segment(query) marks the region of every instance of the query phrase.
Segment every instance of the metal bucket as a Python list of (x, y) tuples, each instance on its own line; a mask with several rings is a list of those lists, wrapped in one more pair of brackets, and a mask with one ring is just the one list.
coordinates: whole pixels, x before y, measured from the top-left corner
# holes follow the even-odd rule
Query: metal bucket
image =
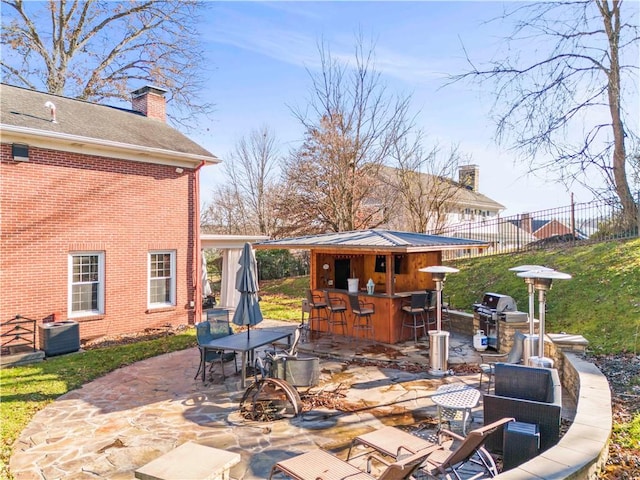
[(447, 372), (449, 337), (449, 331), (429, 331), (430, 347), (430, 362), (431, 368), (429, 371), (430, 374), (436, 376), (444, 376)]
[(275, 378), (281, 379), (296, 387), (308, 387), (317, 385), (319, 380), (319, 357), (283, 357), (277, 359), (274, 364), (274, 370), (273, 374)]

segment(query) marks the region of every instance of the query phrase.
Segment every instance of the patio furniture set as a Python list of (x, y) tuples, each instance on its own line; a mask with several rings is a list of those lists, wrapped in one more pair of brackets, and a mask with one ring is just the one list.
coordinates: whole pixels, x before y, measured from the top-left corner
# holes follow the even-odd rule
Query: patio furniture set
[[(481, 391), (459, 383), (451, 383), (440, 386), (431, 398), (438, 408), (438, 438), (434, 441), (423, 439), (393, 427), (386, 427), (355, 438), (347, 458), (351, 457), (351, 449), (359, 444), (373, 448), (376, 453), (391, 457), (392, 461), (374, 455), (368, 458), (368, 463), (375, 460), (386, 464), (381, 478), (406, 478), (418, 468), (432, 475), (442, 474), (446, 471), (456, 478), (461, 478), (455, 471), (473, 457), (491, 477), (498, 471), (489, 452), (502, 454), (504, 468), (513, 468), (557, 443), (560, 435), (561, 389), (557, 369), (518, 365), (522, 360), (522, 339), (516, 338), (512, 351), (505, 355), (485, 356), (481, 376), (488, 376), (486, 393), (482, 396), (485, 427), (466, 433), (472, 410), (481, 400)], [(271, 377), (289, 380), (295, 388), (297, 373), (289, 368), (288, 361), (297, 357), (296, 347), (308, 326), (314, 322), (311, 314), (308, 323), (301, 323), (293, 333), (269, 329), (253, 330), (250, 337), (243, 333), (233, 334), (227, 320), (213, 319), (197, 326), (201, 360), (196, 378), (201, 374), (204, 381), (206, 366), (236, 359), (236, 354), (240, 352), (242, 360), (242, 373), (241, 386), (245, 387), (247, 363), (254, 362), (255, 349), (272, 344), (255, 363), (263, 379)], [(375, 477), (324, 451), (311, 451), (273, 465), (272, 476), (279, 472), (298, 479), (310, 479), (355, 478), (370, 479)], [(336, 305), (326, 291), (321, 302), (310, 293), (312, 299), (311, 310), (332, 312), (324, 319), (332, 325), (330, 315), (337, 312), (338, 318), (335, 324), (344, 330), (346, 305)], [(442, 428), (444, 423), (461, 420), (463, 437)], [(305, 366), (303, 386), (316, 385), (318, 378)], [(462, 452), (450, 449), (452, 442), (465, 450), (464, 461), (459, 459)], [(275, 348), (276, 341), (288, 339), (289, 347)], [(443, 442), (441, 435), (448, 435), (449, 443)], [(494, 360), (507, 360), (503, 364)], [(410, 439), (413, 443), (403, 443)]]
[[(356, 437), (353, 440), (345, 461), (323, 450), (315, 450), (274, 463), (269, 479), (280, 473), (297, 480), (368, 479), (410, 479), (417, 470), (431, 478), (452, 478), (462, 479), (462, 471), (468, 468), (468, 464), (473, 464), (476, 473), (483, 473), (492, 477), (499, 473), (493, 459), (483, 446), (489, 436), (497, 432), (499, 428), (515, 419), (504, 418), (493, 423), (472, 431), (465, 437), (444, 429), (439, 430), (437, 438), (430, 440), (392, 426), (385, 427)], [(358, 444), (367, 448), (366, 473), (350, 463), (352, 453)], [(371, 475), (374, 460), (383, 465), (381, 474), (377, 477)]]
[(254, 363), (255, 350), (266, 345), (272, 345), (281, 340), (287, 338), (287, 342), (291, 344), (292, 333), (276, 329), (260, 329), (252, 331), (250, 335), (245, 332), (234, 334), (229, 324), (228, 315), (223, 317), (213, 318), (196, 324), (196, 333), (200, 356), (199, 367), (194, 379), (201, 375), (202, 381), (205, 381), (206, 365), (210, 364), (209, 372), (213, 367), (215, 363), (220, 362), (223, 376), (224, 378), (224, 362), (233, 360), (236, 367), (236, 374), (238, 370), (236, 360), (236, 353), (241, 355), (241, 388), (245, 388), (247, 376), (247, 366)]
[[(502, 454), (503, 471), (516, 467), (557, 443), (559, 439), (561, 392), (557, 370), (502, 363), (495, 363), (495, 394), (486, 393), (483, 398), (484, 426), (466, 433), (466, 425), (472, 410), (480, 401), (480, 391), (465, 384), (445, 384), (438, 388), (432, 398), (438, 409), (438, 428), (435, 435), (423, 437), (420, 430), (412, 433), (393, 426), (387, 426), (358, 436), (353, 439), (345, 461), (330, 453), (318, 449), (276, 462), (272, 467), (270, 479), (280, 474), (297, 480), (340, 479), (408, 479), (418, 472), (430, 478), (484, 478), (496, 476), (499, 472), (492, 454)], [(460, 413), (462, 420), (462, 436), (442, 427), (444, 422), (459, 418)], [(357, 468), (352, 460), (366, 454), (366, 471)], [(379, 477), (373, 477), (370, 471), (375, 461), (381, 465)], [(366, 452), (355, 456), (356, 447), (366, 448)]]

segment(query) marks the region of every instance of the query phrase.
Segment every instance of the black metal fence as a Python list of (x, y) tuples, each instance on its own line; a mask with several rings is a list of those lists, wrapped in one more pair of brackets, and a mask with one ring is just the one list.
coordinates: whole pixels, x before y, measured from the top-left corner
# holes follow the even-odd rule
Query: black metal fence
[[(640, 213), (634, 219), (626, 215), (617, 199), (610, 199), (584, 203), (573, 203), (567, 206), (516, 215), (450, 225), (438, 231), (432, 231), (427, 233), (482, 241), (489, 244), (489, 248), (458, 250), (444, 253), (445, 259), (504, 253), (538, 249), (565, 244), (572, 244), (638, 237), (640, 228)], [(640, 197), (637, 206), (640, 207)]]

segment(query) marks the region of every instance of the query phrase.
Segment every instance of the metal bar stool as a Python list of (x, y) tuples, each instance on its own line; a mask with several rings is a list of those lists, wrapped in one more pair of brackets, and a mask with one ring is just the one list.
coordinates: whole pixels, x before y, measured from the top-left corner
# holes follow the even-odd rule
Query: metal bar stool
[(334, 333), (334, 327), (342, 326), (342, 334), (346, 335), (347, 322), (345, 313), (347, 309), (346, 301), (338, 297), (334, 297), (330, 296), (328, 291), (324, 290), (325, 303), (327, 304), (327, 308), (329, 312), (329, 318), (328, 322), (329, 330)]
[(427, 330), (435, 330), (437, 327), (437, 292), (434, 290), (426, 290), (426, 294), (427, 296), (424, 309), (426, 318)]
[(307, 297), (307, 303), (310, 309), (310, 312), (308, 320), (310, 330), (314, 330), (314, 321), (317, 325), (317, 330), (320, 331), (320, 325), (323, 321), (328, 322), (327, 304), (322, 295), (314, 294), (309, 288), (306, 293)]
[(423, 337), (427, 337), (427, 323), (425, 318), (428, 296), (426, 292), (412, 294), (409, 303), (402, 306), (402, 310), (406, 313), (402, 326), (402, 331), (404, 334), (404, 329), (407, 328), (412, 329), (414, 334), (414, 340), (417, 344), (418, 339), (418, 335), (417, 333), (419, 329), (423, 329)]
[(358, 332), (360, 332), (362, 337), (368, 336), (373, 339), (374, 328), (371, 315), (375, 313), (375, 308), (373, 303), (360, 301), (357, 295), (349, 295), (350, 304), (353, 315), (353, 321), (352, 334), (357, 340), (358, 336)]

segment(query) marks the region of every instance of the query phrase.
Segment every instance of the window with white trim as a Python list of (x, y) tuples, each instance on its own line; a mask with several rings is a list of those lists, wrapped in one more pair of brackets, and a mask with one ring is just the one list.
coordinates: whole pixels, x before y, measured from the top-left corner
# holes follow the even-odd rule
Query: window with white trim
[(153, 251), (149, 253), (149, 265), (148, 302), (150, 307), (158, 307), (171, 306), (175, 305), (175, 289), (176, 282), (175, 251)]
[(69, 255), (68, 260), (68, 281), (69, 285), (68, 292), (68, 311), (70, 317), (77, 317), (104, 313), (104, 252), (77, 252)]

